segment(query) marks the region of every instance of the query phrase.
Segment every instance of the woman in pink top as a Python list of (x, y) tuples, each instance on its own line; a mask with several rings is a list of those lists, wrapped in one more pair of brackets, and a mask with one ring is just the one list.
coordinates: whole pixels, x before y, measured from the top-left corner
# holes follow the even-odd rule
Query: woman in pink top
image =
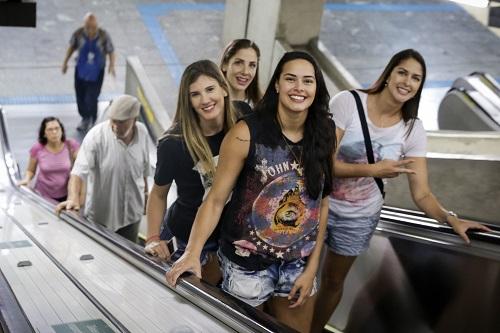
[(67, 185), (71, 169), (79, 148), (79, 143), (72, 139), (66, 140), (64, 127), (58, 118), (52, 117), (47, 117), (42, 120), (39, 131), (38, 142), (34, 144), (30, 150), (30, 157), (28, 166), (25, 177), (19, 183), (19, 185), (28, 185), (31, 180), (38, 171), (34, 187), (36, 191), (46, 198), (55, 200), (60, 202), (66, 200), (67, 194)]

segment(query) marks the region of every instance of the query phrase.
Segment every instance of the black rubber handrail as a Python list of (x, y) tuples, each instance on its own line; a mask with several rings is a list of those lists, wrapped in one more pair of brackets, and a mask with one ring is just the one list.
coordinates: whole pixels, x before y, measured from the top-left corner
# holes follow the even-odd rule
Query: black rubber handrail
[[(423, 212), (387, 206), (384, 206), (382, 210), (381, 217), (382, 221), (394, 223), (400, 225), (408, 226), (421, 229), (430, 230), (440, 233), (458, 236), (453, 230), (451, 226), (440, 223), (433, 219), (426, 216)], [(486, 232), (475, 230), (468, 231), (467, 234), (471, 240), (478, 240), (492, 244), (500, 245), (500, 226), (486, 223), (482, 223), (490, 228), (493, 232)]]

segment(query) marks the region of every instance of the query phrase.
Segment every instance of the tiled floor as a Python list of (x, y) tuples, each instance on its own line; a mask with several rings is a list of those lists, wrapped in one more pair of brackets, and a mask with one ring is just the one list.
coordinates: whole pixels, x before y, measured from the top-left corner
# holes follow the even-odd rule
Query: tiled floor
[[(39, 3), (37, 29), (0, 27), (0, 41), (3, 47), (0, 56), (0, 104), (13, 104), (20, 98), (28, 97), (34, 102), (48, 98), (57, 101), (73, 101), (73, 74), (60, 75), (60, 67), (71, 32), (81, 23), (81, 17), (89, 10), (95, 12), (102, 26), (109, 31), (114, 41), (118, 56), (116, 78), (106, 76), (103, 88), (103, 99), (108, 99), (124, 90), (124, 59), (130, 55), (138, 55), (169, 114), (174, 114), (177, 92), (177, 83), (184, 66), (197, 59), (206, 58), (217, 61), (222, 47), (223, 2), (203, 1), (128, 1), (110, 0), (90, 3), (71, 0), (49, 0)], [(400, 49), (409, 47), (418, 49), (425, 56), (428, 66), (428, 79), (420, 113), (428, 129), (437, 129), (435, 118), (439, 101), (454, 79), (479, 69), (488, 72), (495, 78), (500, 78), (500, 39), (457, 5), (445, 0), (384, 0), (357, 2), (336, 0), (326, 2), (320, 38), (329, 49), (355, 77), (361, 84), (368, 85), (374, 81), (392, 54)]]

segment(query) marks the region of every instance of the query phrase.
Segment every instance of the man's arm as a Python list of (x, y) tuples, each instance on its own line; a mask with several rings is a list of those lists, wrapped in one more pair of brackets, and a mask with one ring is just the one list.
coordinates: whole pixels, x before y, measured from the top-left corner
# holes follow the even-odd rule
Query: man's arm
[(63, 210), (67, 210), (80, 211), (80, 206), (81, 200), (80, 195), (84, 181), (80, 176), (71, 173), (70, 179), (68, 185), (68, 196), (67, 200), (60, 203), (56, 206), (56, 213), (59, 214)]
[[(68, 200), (66, 200), (70, 203), (66, 206), (70, 206), (71, 203), (74, 208), (74, 210), (79, 210), (81, 198), (80, 197), (81, 191), (83, 184), (84, 181), (80, 176), (72, 174), (69, 181), (68, 186)], [(70, 209), (72, 208), (68, 208), (66, 209)]]
[(68, 62), (72, 55), (75, 50), (76, 49), (72, 46), (74, 45), (70, 45), (67, 50), (66, 53), (61, 70), (64, 75), (67, 71), (68, 66)]
[(112, 75), (114, 77), (116, 77), (115, 68), (115, 62), (116, 58), (114, 50), (113, 52), (109, 53), (109, 62), (108, 73)]

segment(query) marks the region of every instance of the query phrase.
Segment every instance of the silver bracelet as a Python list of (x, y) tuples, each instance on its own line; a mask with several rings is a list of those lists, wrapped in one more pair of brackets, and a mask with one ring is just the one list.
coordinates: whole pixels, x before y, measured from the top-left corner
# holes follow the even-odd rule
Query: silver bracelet
[(450, 210), (451, 211), (447, 211), (446, 213), (446, 217), (444, 223), (449, 224), (448, 221), (448, 217), (450, 216), (458, 218), (458, 215), (454, 212)]
[(145, 250), (147, 252), (149, 252), (153, 250), (153, 248), (159, 245), (160, 245), (160, 241), (152, 241), (147, 244), (146, 243)]

